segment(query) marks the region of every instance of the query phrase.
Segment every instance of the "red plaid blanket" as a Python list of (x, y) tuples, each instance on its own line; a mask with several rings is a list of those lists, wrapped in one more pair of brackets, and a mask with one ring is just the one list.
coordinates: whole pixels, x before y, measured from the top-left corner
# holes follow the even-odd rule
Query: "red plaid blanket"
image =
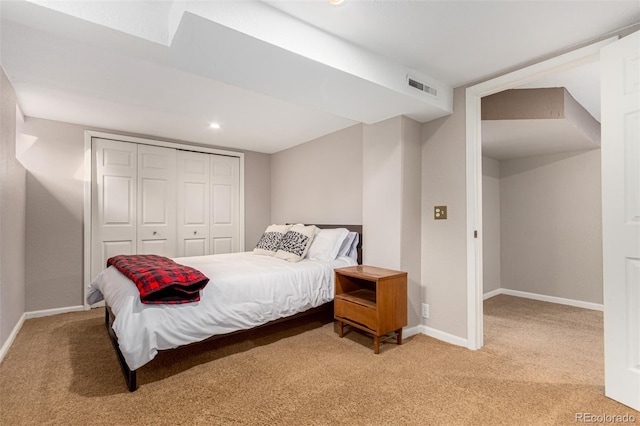
[(147, 304), (179, 304), (200, 301), (199, 291), (208, 283), (209, 279), (199, 271), (193, 268), (179, 264), (168, 258), (156, 255), (118, 255), (108, 259), (107, 267), (113, 265), (128, 278), (134, 282), (140, 292), (141, 302)]

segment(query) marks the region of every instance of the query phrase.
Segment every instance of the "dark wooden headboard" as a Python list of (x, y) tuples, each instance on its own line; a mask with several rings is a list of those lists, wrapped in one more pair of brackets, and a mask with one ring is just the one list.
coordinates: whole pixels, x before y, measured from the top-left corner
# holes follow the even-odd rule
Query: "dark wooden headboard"
[(357, 255), (358, 259), (357, 260), (358, 264), (362, 264), (362, 244), (363, 238), (362, 233), (363, 225), (352, 225), (320, 224), (315, 224), (317, 227), (327, 229), (346, 228), (352, 232), (357, 232), (359, 235), (359, 242), (357, 248)]

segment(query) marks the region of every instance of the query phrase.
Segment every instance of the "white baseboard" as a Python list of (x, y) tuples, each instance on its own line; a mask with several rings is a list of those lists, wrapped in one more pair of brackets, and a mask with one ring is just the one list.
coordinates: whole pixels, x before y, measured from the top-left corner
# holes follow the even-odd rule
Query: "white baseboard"
[(68, 307), (58, 308), (42, 310), (27, 312), (25, 313), (26, 319), (36, 318), (43, 317), (65, 313), (73, 312), (84, 311), (85, 309), (84, 305), (78, 305), (76, 306), (72, 306)]
[(483, 300), (486, 300), (490, 298), (494, 297), (503, 293), (501, 288), (499, 288), (497, 289), (483, 294)]
[(533, 293), (501, 288), (484, 294), (484, 300), (486, 300), (497, 295), (502, 294), (536, 300), (572, 306), (587, 309), (599, 311), (603, 311), (603, 305), (595, 303), (569, 299)]
[(3, 360), (6, 354), (13, 343), (17, 335), (24, 323), (26, 319), (36, 318), (72, 312), (84, 311), (85, 307), (82, 305), (75, 306), (35, 311), (23, 313), (20, 319), (5, 342), (0, 349), (0, 362)]
[(467, 347), (467, 340), (426, 326), (421, 324), (416, 326), (408, 327), (403, 328), (403, 338), (407, 338), (419, 334), (423, 334), (445, 342), (459, 346)]
[(422, 332), (421, 327), (423, 326), (419, 325), (418, 326), (408, 327), (403, 328), (402, 335), (403, 333), (403, 338), (413, 336), (417, 334), (421, 334)]
[(466, 348), (468, 343), (466, 339), (423, 325), (419, 326), (421, 333), (434, 338), (454, 345), (461, 346)]
[(23, 313), (19, 320), (14, 327), (12, 331), (0, 349), (0, 363), (3, 360), (21, 328), (26, 318), (26, 314)]

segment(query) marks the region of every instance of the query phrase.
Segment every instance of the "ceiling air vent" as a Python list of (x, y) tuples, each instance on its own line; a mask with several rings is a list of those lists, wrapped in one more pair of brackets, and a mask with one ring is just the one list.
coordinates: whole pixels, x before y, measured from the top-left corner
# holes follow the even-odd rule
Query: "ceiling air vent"
[(407, 77), (408, 82), (409, 86), (413, 87), (419, 90), (434, 96), (437, 96), (437, 90), (410, 77)]

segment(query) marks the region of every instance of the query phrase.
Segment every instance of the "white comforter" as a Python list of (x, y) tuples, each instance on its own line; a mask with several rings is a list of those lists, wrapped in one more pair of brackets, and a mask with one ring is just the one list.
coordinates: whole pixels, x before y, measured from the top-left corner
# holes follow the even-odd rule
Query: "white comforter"
[(136, 286), (113, 266), (106, 269), (91, 282), (87, 299), (89, 303), (96, 303), (104, 298), (116, 317), (112, 327), (118, 337), (120, 349), (130, 369), (135, 370), (153, 359), (159, 350), (169, 349), (203, 340), (211, 336), (254, 327), (273, 320), (289, 316), (321, 305), (332, 300), (334, 295), (333, 268), (355, 265), (356, 261), (349, 257), (341, 257), (331, 262), (314, 261), (307, 259), (294, 263), (271, 257), (247, 252), (206, 256), (175, 258), (175, 262), (196, 268), (211, 279), (202, 292), (200, 301), (181, 305), (154, 305), (142, 304)]

